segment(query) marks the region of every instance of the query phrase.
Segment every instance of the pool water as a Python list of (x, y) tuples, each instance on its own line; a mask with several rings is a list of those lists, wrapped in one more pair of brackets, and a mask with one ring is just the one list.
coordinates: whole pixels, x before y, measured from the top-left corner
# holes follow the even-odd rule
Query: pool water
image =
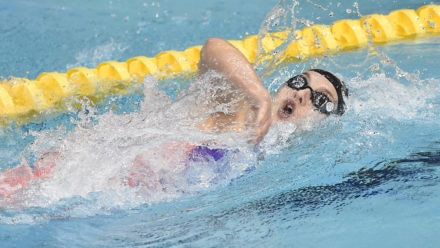
[[(111, 96), (97, 107), (85, 101), (81, 110), (74, 110), (23, 125), (12, 125), (0, 128), (0, 170), (13, 167), (23, 159), (31, 161), (41, 152), (56, 147), (63, 147), (64, 157), (52, 179), (32, 187), (21, 196), (15, 206), (0, 202), (0, 243), (2, 247), (357, 247), (437, 247), (440, 229), (438, 207), (440, 203), (440, 98), (437, 54), (440, 38), (433, 35), (304, 61), (277, 68), (273, 73), (263, 74), (266, 68), (258, 68), (267, 87), (273, 94), (286, 78), (313, 65), (334, 71), (345, 80), (350, 90), (347, 113), (339, 118), (331, 117), (309, 130), (297, 133), (294, 126), (284, 125), (274, 127), (256, 151), (228, 135), (218, 137), (225, 143), (234, 143), (233, 159), (228, 163), (197, 163), (182, 173), (169, 173), (169, 192), (139, 191), (120, 186), (109, 179), (122, 173), (135, 154), (176, 139), (191, 141), (199, 140), (204, 135), (191, 129), (184, 116), (197, 116), (188, 104), (198, 100), (191, 92), (177, 102), (173, 100), (191, 81), (180, 78), (157, 82), (149, 77), (129, 95)], [(423, 1), (362, 1), (352, 2), (302, 1), (295, 8), (295, 17), (280, 18), (280, 25), (265, 27), (266, 17), (276, 5), (289, 12), (290, 1), (255, 1), (240, 4), (218, 1), (131, 1), (94, 1), (83, 3), (44, 0), (37, 3), (30, 1), (0, 2), (1, 55), (0, 75), (34, 78), (43, 71), (65, 71), (69, 68), (79, 66), (93, 67), (105, 60), (124, 60), (137, 55), (153, 56), (162, 50), (182, 50), (190, 46), (202, 44), (208, 37), (216, 36), (228, 39), (242, 39), (248, 34), (278, 30), (294, 19), (299, 28), (304, 21), (327, 24), (343, 18), (358, 19), (360, 14), (383, 13), (402, 8), (417, 8), (427, 3)]]

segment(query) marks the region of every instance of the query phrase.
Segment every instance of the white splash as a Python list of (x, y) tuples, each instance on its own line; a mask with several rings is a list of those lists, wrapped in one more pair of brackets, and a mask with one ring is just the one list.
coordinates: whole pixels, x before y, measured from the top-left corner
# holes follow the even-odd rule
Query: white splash
[[(173, 199), (185, 194), (193, 194), (216, 185), (228, 183), (232, 179), (242, 175), (247, 168), (255, 166), (256, 156), (253, 152), (249, 152), (250, 145), (245, 142), (242, 136), (230, 133), (223, 134), (205, 133), (195, 128), (195, 123), (203, 119), (209, 112), (195, 110), (202, 104), (199, 99), (205, 99), (218, 89), (210, 87), (195, 91), (194, 86), (206, 85), (205, 81), (213, 78), (201, 78), (180, 97), (174, 101), (156, 87), (157, 82), (148, 76), (144, 81), (145, 99), (139, 112), (129, 114), (119, 115), (109, 112), (98, 116), (91, 106), (84, 106), (88, 114), (79, 114), (82, 118), (76, 121), (76, 128), (69, 132), (63, 129), (32, 133), (37, 137), (31, 148), (36, 154), (49, 150), (60, 152), (53, 174), (49, 178), (42, 180), (36, 180), (18, 196), (18, 205), (26, 207), (34, 206), (47, 207), (78, 196), (82, 199), (94, 199), (94, 206), (105, 205), (110, 201), (113, 207), (120, 205), (134, 205)], [(219, 148), (225, 148), (233, 151), (226, 162), (187, 162), (184, 151), (179, 150), (185, 144), (174, 150), (169, 148), (174, 142), (193, 144), (197, 145), (216, 139)], [(160, 178), (156, 181), (147, 177), (148, 173), (143, 176), (143, 183), (145, 187), (128, 185), (127, 178), (140, 154), (147, 154), (148, 158), (148, 169)], [(206, 77), (218, 77), (218, 75), (209, 75)]]
[(429, 115), (429, 111), (424, 111), (430, 100), (436, 97), (436, 91), (435, 80), (425, 80), (425, 81), (408, 85), (400, 82), (394, 79), (388, 78), (383, 74), (375, 74), (365, 81), (355, 81), (353, 80), (349, 82), (351, 93), (347, 104), (350, 110), (360, 117), (371, 117), (390, 118), (398, 120), (407, 120), (415, 118), (420, 118), (424, 115)]

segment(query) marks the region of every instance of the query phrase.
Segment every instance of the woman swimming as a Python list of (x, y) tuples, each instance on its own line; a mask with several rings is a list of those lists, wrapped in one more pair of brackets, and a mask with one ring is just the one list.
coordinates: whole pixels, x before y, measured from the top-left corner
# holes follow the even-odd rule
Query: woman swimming
[[(221, 81), (227, 84), (226, 90), (216, 90), (208, 101), (210, 106), (215, 110), (209, 112), (208, 116), (194, 125), (202, 131), (212, 133), (245, 133), (245, 139), (250, 143), (257, 144), (264, 138), (272, 124), (286, 121), (301, 126), (304, 121), (318, 121), (332, 114), (342, 115), (345, 109), (344, 98), (348, 94), (343, 82), (329, 72), (318, 69), (311, 70), (290, 78), (278, 91), (272, 101), (267, 89), (263, 85), (252, 66), (239, 50), (223, 39), (210, 38), (202, 48), (199, 66), (199, 77), (214, 72), (222, 77)], [(162, 173), (164, 169), (175, 172), (183, 171), (188, 162), (220, 161), (226, 157), (229, 151), (227, 149), (211, 147), (208, 141), (203, 145), (180, 141), (166, 143), (159, 147), (140, 153), (134, 158), (130, 168), (127, 168), (120, 183), (132, 187), (143, 187), (153, 190), (164, 190)], [(23, 189), (32, 182), (37, 181), (50, 177), (60, 157), (60, 152), (48, 152), (41, 155), (34, 165), (30, 166), (25, 162), (16, 167), (6, 171), (0, 175), (0, 197), (8, 197)], [(162, 162), (162, 168), (158, 168), (151, 163), (153, 157)], [(214, 84), (219, 83), (218, 77), (207, 84)], [(226, 103), (228, 108), (217, 108)]]
[(255, 129), (254, 136), (250, 139), (257, 144), (264, 137), (271, 125), (283, 121), (293, 122), (299, 126), (305, 117), (309, 119), (320, 120), (331, 114), (341, 115), (344, 113), (345, 105), (343, 97), (348, 94), (345, 84), (331, 73), (320, 69), (313, 69), (302, 74), (292, 77), (280, 88), (272, 101), (268, 91), (261, 82), (252, 66), (238, 50), (225, 40), (211, 37), (206, 43), (201, 52), (201, 58), (199, 66), (199, 73), (203, 74), (210, 70), (214, 70), (224, 76), (227, 81), (237, 90), (243, 93), (245, 97), (237, 105), (236, 111), (231, 114), (217, 113), (211, 116), (202, 124), (202, 129), (211, 130), (238, 130)]

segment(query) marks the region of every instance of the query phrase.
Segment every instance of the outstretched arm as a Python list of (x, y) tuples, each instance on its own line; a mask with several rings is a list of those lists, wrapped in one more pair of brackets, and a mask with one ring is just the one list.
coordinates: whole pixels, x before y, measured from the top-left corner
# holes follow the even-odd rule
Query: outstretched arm
[(225, 40), (217, 38), (210, 38), (205, 44), (201, 51), (201, 57), (199, 65), (199, 74), (203, 74), (209, 70), (213, 70), (223, 75), (227, 81), (231, 83), (239, 90), (245, 94), (250, 105), (244, 118), (237, 118), (245, 121), (246, 126), (254, 126), (256, 133), (256, 139), (253, 141), (257, 142), (261, 140), (267, 132), (271, 122), (271, 101), (269, 93), (261, 82), (252, 66), (238, 49)]

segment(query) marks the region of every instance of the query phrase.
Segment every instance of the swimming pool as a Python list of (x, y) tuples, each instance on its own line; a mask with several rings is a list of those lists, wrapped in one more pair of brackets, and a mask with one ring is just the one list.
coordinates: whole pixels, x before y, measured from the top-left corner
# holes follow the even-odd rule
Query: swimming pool
[[(243, 161), (237, 162), (234, 173), (217, 173), (223, 177), (211, 184), (176, 185), (189, 187), (188, 192), (139, 198), (136, 194), (105, 184), (91, 184), (113, 168), (109, 154), (142, 144), (148, 138), (148, 147), (167, 140), (168, 135), (180, 135), (173, 126), (163, 126), (166, 119), (149, 119), (150, 127), (139, 132), (139, 123), (134, 122), (118, 130), (115, 123), (126, 123), (123, 113), (134, 116), (142, 109), (143, 89), (135, 89), (133, 94), (111, 97), (96, 109), (84, 104), (84, 111), (67, 113), (48, 117), (45, 121), (1, 128), (0, 164), (2, 169), (11, 167), (24, 158), (31, 159), (37, 153), (60, 143), (68, 149), (69, 162), (64, 165), (64, 176), (44, 185), (47, 195), (41, 194), (24, 208), (0, 210), (0, 242), (3, 247), (241, 247), (262, 247), (436, 247), (439, 240), (440, 171), (439, 106), (437, 55), (440, 38), (433, 36), (374, 47), (375, 51), (364, 49), (296, 63), (264, 77), (266, 84), (273, 92), (291, 70), (300, 71), (314, 63), (340, 73), (350, 88), (347, 113), (339, 119), (329, 119), (320, 124), (318, 131), (290, 135), (289, 127), (284, 127), (288, 136), (269, 136), (262, 146), (264, 159), (243, 156)], [(231, 39), (242, 39), (246, 33), (255, 34), (276, 1), (256, 1), (238, 6), (220, 1), (191, 1), (195, 7), (172, 1), (131, 1), (130, 6), (121, 1), (95, 1), (81, 4), (44, 0), (37, 4), (31, 1), (18, 1), (0, 4), (2, 25), (0, 75), (34, 78), (43, 71), (62, 71), (75, 66), (94, 66), (104, 60), (122, 60), (139, 55), (152, 56), (163, 50), (180, 49), (203, 43), (210, 35)], [(358, 14), (383, 13), (402, 8), (417, 8), (426, 3), (422, 1), (366, 2), (358, 1), (358, 9), (351, 3), (322, 3), (314, 1), (300, 4), (297, 9), (303, 11), (298, 16), (319, 23), (328, 23), (345, 18), (359, 19)], [(172, 96), (184, 79), (160, 81), (159, 86)], [(145, 95), (154, 99), (153, 89), (148, 88)], [(196, 172), (205, 176), (213, 174), (206, 170)], [(96, 145), (103, 141), (109, 141), (104, 148)], [(95, 173), (88, 165), (93, 165), (101, 173)], [(271, 138), (281, 139), (275, 146)], [(117, 157), (123, 161), (125, 153)]]

